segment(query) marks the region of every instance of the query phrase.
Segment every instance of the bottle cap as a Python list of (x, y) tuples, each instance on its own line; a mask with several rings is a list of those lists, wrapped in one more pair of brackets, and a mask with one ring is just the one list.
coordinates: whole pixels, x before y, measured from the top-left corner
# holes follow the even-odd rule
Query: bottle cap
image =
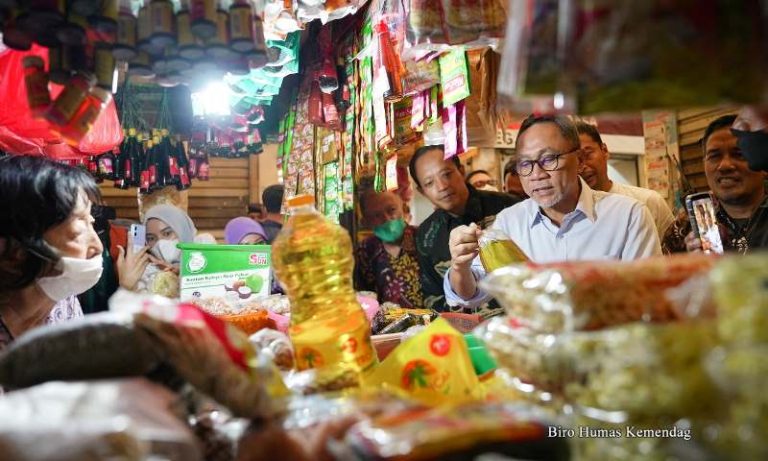
[(314, 196), (307, 194), (298, 195), (287, 199), (287, 207), (296, 207), (308, 205), (314, 205), (315, 201)]
[(484, 345), (473, 347), (468, 348), (469, 355), (476, 374), (481, 376), (497, 368), (497, 364)]

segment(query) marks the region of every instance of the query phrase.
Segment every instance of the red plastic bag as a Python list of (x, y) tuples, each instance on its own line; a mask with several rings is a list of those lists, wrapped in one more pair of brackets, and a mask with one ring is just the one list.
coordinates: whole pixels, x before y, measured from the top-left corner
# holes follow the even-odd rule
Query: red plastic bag
[[(24, 77), (23, 59), (28, 56), (40, 56), (47, 65), (48, 59), (48, 49), (34, 45), (28, 52), (6, 50), (0, 54), (0, 101), (4, 101), (0, 106), (0, 148), (15, 154), (44, 155), (60, 159), (75, 158), (86, 155), (98, 154), (111, 150), (121, 143), (123, 136), (114, 101), (110, 102), (95, 122), (93, 127), (81, 141), (77, 148), (73, 148), (64, 143), (61, 137), (51, 130), (51, 124), (45, 120), (33, 118), (28, 106)], [(63, 90), (61, 85), (49, 84), (52, 100)]]

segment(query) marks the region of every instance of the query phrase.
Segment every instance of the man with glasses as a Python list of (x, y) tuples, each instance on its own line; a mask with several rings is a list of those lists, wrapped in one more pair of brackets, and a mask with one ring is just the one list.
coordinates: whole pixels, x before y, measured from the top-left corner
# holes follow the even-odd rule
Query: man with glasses
[(420, 225), (416, 235), (416, 245), (420, 270), (420, 278), (426, 307), (441, 311), (446, 310), (443, 288), (443, 277), (451, 262), (451, 256), (448, 246), (450, 231), (459, 226), (472, 224), (482, 229), (491, 225), (497, 213), (517, 202), (510, 195), (476, 189), (464, 181), (464, 170), (456, 156), (445, 160), (443, 146), (437, 145), (420, 147), (414, 154), (409, 163), (410, 174), (419, 192), (427, 198), (435, 206), (435, 211)]
[(674, 216), (668, 205), (658, 192), (648, 189), (618, 183), (611, 180), (608, 175), (608, 162), (610, 154), (597, 129), (594, 125), (580, 121), (575, 123), (579, 136), (582, 155), (582, 165), (580, 171), (580, 175), (591, 189), (628, 196), (635, 199), (647, 206), (653, 217), (660, 240), (664, 236), (667, 229), (674, 221)]
[[(500, 230), (515, 242), (532, 261), (538, 263), (601, 259), (630, 260), (661, 254), (659, 239), (648, 208), (632, 198), (593, 190), (579, 176), (580, 160), (580, 143), (577, 130), (569, 119), (561, 116), (529, 116), (522, 124), (517, 137), (517, 170), (524, 189), (530, 198), (499, 213), (493, 227)], [(449, 244), (452, 259), (451, 266), (443, 281), (447, 304), (467, 308), (475, 308), (489, 298), (478, 288), (477, 281), (486, 275), (478, 258), (478, 242), (481, 232), (475, 225), (457, 227), (451, 232)]]

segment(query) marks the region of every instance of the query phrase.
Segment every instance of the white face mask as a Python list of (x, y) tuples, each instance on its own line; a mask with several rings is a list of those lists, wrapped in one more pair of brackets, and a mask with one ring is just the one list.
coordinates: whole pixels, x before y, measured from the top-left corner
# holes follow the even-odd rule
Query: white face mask
[(485, 185), (485, 186), (478, 188), (479, 190), (490, 191), (499, 192), (499, 189), (495, 186), (488, 184)]
[(56, 267), (60, 274), (54, 276), (42, 277), (38, 279), (36, 283), (46, 295), (49, 298), (57, 302), (67, 298), (71, 296), (80, 294), (86, 291), (95, 285), (99, 280), (103, 271), (102, 260), (102, 255), (100, 254), (89, 259), (84, 259), (68, 257), (62, 257)]
[(166, 262), (172, 264), (180, 262), (180, 250), (176, 246), (179, 242), (178, 238), (172, 240), (158, 240), (154, 247), (152, 249), (152, 253), (157, 257), (162, 259)]

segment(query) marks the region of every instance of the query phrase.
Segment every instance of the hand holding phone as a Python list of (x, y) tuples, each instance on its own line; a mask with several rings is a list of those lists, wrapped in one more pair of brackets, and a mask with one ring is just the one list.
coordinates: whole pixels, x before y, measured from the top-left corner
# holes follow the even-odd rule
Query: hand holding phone
[(135, 254), (145, 247), (146, 243), (146, 226), (139, 224), (132, 224), (130, 227), (129, 234), (130, 244), (132, 244), (132, 249)]
[(722, 239), (720, 234), (715, 211), (714, 201), (710, 192), (704, 192), (687, 195), (686, 199), (686, 207), (694, 236), (700, 239), (702, 250), (706, 253), (713, 253), (722, 254), (724, 251)]

